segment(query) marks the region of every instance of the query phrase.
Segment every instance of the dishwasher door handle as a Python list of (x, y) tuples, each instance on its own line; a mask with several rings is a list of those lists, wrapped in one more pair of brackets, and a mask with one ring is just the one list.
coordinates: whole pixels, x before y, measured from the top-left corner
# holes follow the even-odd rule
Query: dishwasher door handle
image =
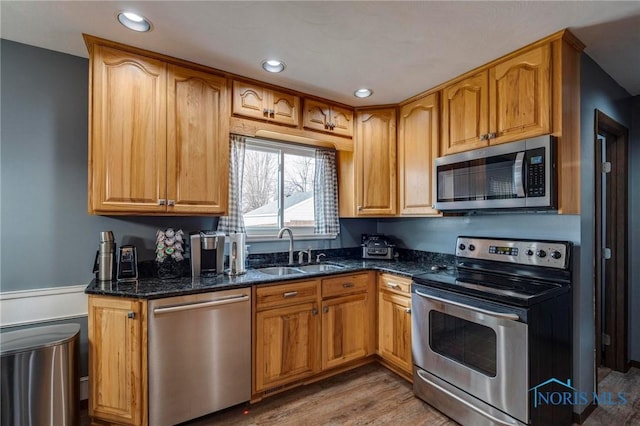
[(184, 311), (213, 307), (230, 304), (244, 302), (249, 300), (249, 296), (245, 294), (239, 294), (203, 302), (193, 303), (164, 307), (155, 308), (153, 311), (154, 315)]

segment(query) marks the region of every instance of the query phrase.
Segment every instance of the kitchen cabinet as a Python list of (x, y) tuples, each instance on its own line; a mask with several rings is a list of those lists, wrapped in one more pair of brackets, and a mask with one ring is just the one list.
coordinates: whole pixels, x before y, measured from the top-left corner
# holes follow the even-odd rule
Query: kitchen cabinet
[(443, 126), (441, 152), (445, 155), (541, 135), (551, 133), (551, 44), (545, 44), (491, 65), (488, 69), (447, 86), (442, 91), (442, 104)]
[[(395, 215), (397, 210), (396, 191), (396, 108), (383, 108), (357, 111), (357, 126), (353, 153), (355, 169), (356, 216), (374, 216)], [(342, 188), (346, 190), (354, 190), (351, 188)]]
[(312, 280), (288, 284), (256, 288), (255, 343), (255, 385), (252, 393), (254, 394), (291, 383), (319, 372), (320, 368), (320, 353), (319, 349), (320, 325), (318, 305), (319, 289), (319, 281)]
[(353, 137), (353, 111), (346, 108), (316, 100), (307, 98), (304, 102), (303, 121), (303, 126), (308, 129), (330, 132), (342, 136)]
[(389, 274), (380, 274), (378, 280), (378, 348), (377, 352), (385, 364), (408, 379), (412, 381), (412, 368), (411, 315), (411, 280)]
[(401, 106), (399, 116), (397, 149), (398, 155), (399, 211), (400, 215), (437, 215), (438, 211), (433, 208), (434, 171), (433, 166), (435, 159), (438, 155), (439, 143), (439, 93), (435, 92)]
[(299, 126), (300, 97), (292, 94), (270, 89), (254, 84), (233, 80), (233, 114), (254, 119), (266, 120), (274, 123), (292, 126)]
[(89, 380), (89, 415), (93, 420), (125, 425), (143, 425), (147, 424), (146, 335), (146, 303), (138, 300), (93, 296), (89, 296), (88, 301)]
[(343, 365), (355, 360), (363, 358), (373, 353), (374, 349), (374, 335), (373, 324), (375, 320), (375, 306), (370, 302), (375, 299), (373, 292), (369, 290), (371, 280), (368, 273), (329, 278), (322, 280), (322, 369), (325, 370)]
[(227, 211), (229, 142), (228, 133), (228, 102), (225, 78), (128, 51), (95, 43), (87, 38), (90, 49), (90, 131), (89, 154), (89, 212), (99, 214), (160, 214), (164, 215), (223, 214)]

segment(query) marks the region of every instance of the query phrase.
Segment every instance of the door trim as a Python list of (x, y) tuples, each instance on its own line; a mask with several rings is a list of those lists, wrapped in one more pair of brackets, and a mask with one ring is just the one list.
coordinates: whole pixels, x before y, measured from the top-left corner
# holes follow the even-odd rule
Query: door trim
[(630, 367), (628, 356), (628, 241), (627, 233), (628, 227), (628, 129), (602, 112), (596, 109), (594, 125), (594, 149), (595, 153), (594, 176), (595, 195), (594, 200), (594, 210), (596, 218), (593, 231), (595, 246), (593, 262), (595, 269), (595, 305), (594, 314), (596, 334), (596, 368), (601, 364), (600, 359), (601, 338), (602, 333), (599, 307), (603, 296), (601, 278), (601, 261), (603, 249), (600, 237), (602, 229), (600, 219), (602, 212), (601, 199), (602, 195), (601, 172), (602, 155), (597, 136), (604, 133), (615, 139), (617, 145), (616, 154), (618, 168), (612, 172), (619, 178), (615, 186), (615, 194), (611, 194), (616, 200), (616, 205), (623, 208), (617, 208), (613, 218), (616, 224), (615, 231), (615, 245), (611, 247), (614, 253), (613, 264), (615, 278), (610, 289), (613, 302), (612, 324), (613, 328), (611, 350), (613, 354), (610, 359), (610, 367), (618, 371), (626, 372)]

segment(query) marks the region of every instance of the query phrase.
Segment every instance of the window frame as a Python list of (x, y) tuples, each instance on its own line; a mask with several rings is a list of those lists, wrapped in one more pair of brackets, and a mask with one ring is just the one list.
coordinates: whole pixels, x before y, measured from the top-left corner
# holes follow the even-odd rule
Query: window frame
[[(277, 235), (278, 231), (283, 227), (284, 219), (284, 180), (285, 154), (315, 158), (316, 147), (308, 146), (268, 139), (248, 137), (246, 137), (245, 154), (247, 150), (259, 151), (275, 153), (279, 154), (277, 191), (278, 201), (277, 223), (276, 227), (245, 226), (245, 230), (248, 242), (255, 241), (274, 241), (278, 240)], [(315, 226), (300, 226), (298, 227), (290, 227), (295, 238), (299, 240), (330, 239), (334, 239), (339, 235), (335, 233), (325, 234), (314, 234)], [(315, 207), (314, 209), (314, 222), (315, 220)]]

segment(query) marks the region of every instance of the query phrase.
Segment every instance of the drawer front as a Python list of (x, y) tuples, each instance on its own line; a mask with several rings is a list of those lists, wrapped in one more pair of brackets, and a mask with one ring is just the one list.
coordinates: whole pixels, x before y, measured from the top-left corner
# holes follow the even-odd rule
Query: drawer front
[(369, 276), (368, 272), (363, 274), (345, 275), (333, 278), (323, 279), (322, 282), (322, 297), (329, 297), (365, 291), (368, 289), (369, 280)]
[(298, 282), (287, 284), (282, 284), (271, 286), (258, 286), (256, 289), (256, 306), (258, 310), (279, 306), (284, 306), (316, 301), (318, 296), (318, 287), (319, 281), (310, 281)]
[(411, 280), (407, 278), (394, 275), (390, 274), (379, 274), (378, 285), (379, 290), (384, 290), (389, 291), (400, 294), (404, 294), (409, 295), (411, 290)]

